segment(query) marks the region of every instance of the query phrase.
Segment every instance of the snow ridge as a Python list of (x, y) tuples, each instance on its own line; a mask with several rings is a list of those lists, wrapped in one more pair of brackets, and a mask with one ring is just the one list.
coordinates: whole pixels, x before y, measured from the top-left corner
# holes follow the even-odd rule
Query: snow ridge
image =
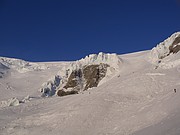
[(49, 68), (48, 67), (44, 65), (40, 65), (36, 63), (29, 62), (19, 59), (12, 58), (0, 57), (0, 63), (6, 67), (9, 68), (14, 69), (21, 73), (27, 72), (30, 71), (34, 71), (41, 70)]
[[(152, 49), (150, 53), (150, 58), (152, 62), (152, 63), (156, 63), (160, 60), (158, 59), (161, 59), (169, 55), (170, 53), (170, 47), (173, 43), (177, 37), (180, 37), (180, 32), (177, 32), (175, 33), (165, 40), (157, 45), (157, 46)], [(175, 46), (180, 45), (180, 43), (179, 43)]]

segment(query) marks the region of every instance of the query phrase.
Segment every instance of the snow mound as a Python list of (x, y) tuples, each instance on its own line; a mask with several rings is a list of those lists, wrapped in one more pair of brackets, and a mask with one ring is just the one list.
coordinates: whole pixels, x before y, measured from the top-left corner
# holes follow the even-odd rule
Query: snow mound
[(47, 69), (48, 67), (44, 65), (40, 65), (36, 63), (28, 62), (20, 59), (8, 58), (4, 57), (0, 57), (0, 61), (1, 65), (0, 63), (0, 68), (4, 66), (8, 68), (14, 69), (21, 73), (27, 72), (30, 71), (35, 71)]
[[(174, 48), (178, 48), (176, 47), (180, 46), (180, 40), (178, 43), (178, 41), (180, 37), (180, 32), (177, 32), (175, 33), (165, 40), (152, 49), (150, 53), (150, 57), (149, 55), (150, 58), (153, 63), (157, 63), (159, 60), (164, 58), (169, 55), (170, 55), (170, 53), (174, 50), (171, 50), (172, 46)], [(176, 53), (177, 53), (177, 51), (173, 52)]]

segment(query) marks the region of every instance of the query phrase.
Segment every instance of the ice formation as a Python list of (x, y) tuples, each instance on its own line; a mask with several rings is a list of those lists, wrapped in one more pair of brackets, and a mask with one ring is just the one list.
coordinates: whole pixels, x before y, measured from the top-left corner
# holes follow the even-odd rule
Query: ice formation
[(42, 84), (42, 89), (41, 87), (40, 92), (43, 94), (40, 96), (44, 97), (46, 97), (53, 96), (55, 94), (56, 90), (56, 88), (60, 85), (61, 79), (62, 78), (58, 75), (56, 75), (50, 79), (46, 82)]
[(66, 75), (70, 75), (71, 72), (75, 70), (82, 69), (83, 66), (88, 65), (93, 65), (102, 64), (100, 63), (106, 64), (110, 66), (109, 69), (113, 72), (118, 72), (120, 69), (122, 63), (122, 59), (115, 53), (109, 54), (111, 53), (105, 53), (101, 52), (98, 54), (91, 54), (88, 56), (86, 56), (86, 57), (71, 63), (68, 67), (64, 68), (66, 69)]
[[(118, 55), (114, 53), (112, 54), (107, 53), (107, 54), (101, 52), (98, 54), (92, 54), (83, 58), (80, 60), (70, 63), (68, 66), (63, 68), (62, 70), (58, 72), (58, 77), (57, 75), (48, 81), (43, 84), (41, 89), (40, 90), (43, 94), (41, 95), (46, 97), (54, 95), (57, 90), (67, 89), (71, 88), (71, 90), (85, 90), (92, 87), (96, 87), (103, 78), (105, 78), (107, 71), (108, 73), (108, 79), (111, 73), (111, 75), (113, 75), (120, 70), (121, 65), (122, 63), (122, 59), (120, 59)], [(100, 74), (99, 73), (104, 75), (99, 75), (102, 76), (98, 78), (96, 75), (96, 74)], [(96, 82), (92, 81), (88, 81), (93, 79), (97, 80)], [(87, 69), (93, 71), (86, 71)], [(90, 73), (92, 74), (87, 74)], [(58, 84), (57, 82), (58, 80)], [(88, 83), (88, 87), (87, 85)]]
[(17, 106), (21, 104), (21, 103), (25, 103), (30, 101), (32, 99), (29, 95), (25, 97), (21, 100), (17, 99), (19, 98), (14, 97), (4, 101), (0, 101), (0, 107), (4, 107), (13, 106)]
[(20, 103), (20, 101), (16, 98), (12, 98), (6, 101), (1, 101), (0, 103), (0, 107), (14, 106), (18, 106)]

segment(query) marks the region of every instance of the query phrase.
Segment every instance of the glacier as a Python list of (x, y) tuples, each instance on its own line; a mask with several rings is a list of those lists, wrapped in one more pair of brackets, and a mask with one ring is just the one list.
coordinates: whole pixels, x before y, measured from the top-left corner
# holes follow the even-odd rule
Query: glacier
[(180, 32), (176, 32), (168, 38), (150, 50), (120, 55), (113, 53), (107, 53), (91, 54), (77, 61), (55, 62), (27, 62), (23, 60), (1, 57), (0, 62), (0, 134), (5, 135), (10, 134), (14, 135), (19, 134), (26, 134), (31, 135), (42, 134), (47, 135), (51, 134), (56, 135), (77, 135), (81, 134), (92, 135), (153, 135), (180, 135), (180, 104), (180, 80), (179, 76), (180, 70), (180, 58), (179, 47), (180, 43), (179, 38)]

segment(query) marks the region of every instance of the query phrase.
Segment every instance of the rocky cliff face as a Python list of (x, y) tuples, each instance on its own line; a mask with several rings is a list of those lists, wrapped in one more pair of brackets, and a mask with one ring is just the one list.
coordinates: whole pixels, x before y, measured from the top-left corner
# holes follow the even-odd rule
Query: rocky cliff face
[[(98, 55), (94, 54), (87, 56), (83, 59), (76, 61), (72, 63), (67, 67), (64, 67), (64, 70), (60, 72), (58, 79), (56, 77), (43, 84), (43, 88), (41, 88), (41, 92), (42, 92), (44, 96), (51, 96), (55, 93), (59, 96), (63, 96), (71, 94), (77, 94), (78, 92), (86, 90), (90, 88), (97, 87), (101, 80), (105, 78), (107, 76), (107, 72), (112, 74), (108, 76), (112, 76), (117, 72), (118, 72), (122, 63), (122, 61), (117, 54), (109, 54), (99, 53)], [(59, 81), (58, 85), (56, 84), (57, 80)]]
[(88, 88), (97, 87), (100, 81), (105, 77), (107, 72), (107, 68), (110, 67), (108, 64), (104, 64), (100, 63), (102, 64), (96, 65), (85, 66), (83, 69), (83, 73), (85, 81), (85, 85), (84, 90), (87, 90)]

